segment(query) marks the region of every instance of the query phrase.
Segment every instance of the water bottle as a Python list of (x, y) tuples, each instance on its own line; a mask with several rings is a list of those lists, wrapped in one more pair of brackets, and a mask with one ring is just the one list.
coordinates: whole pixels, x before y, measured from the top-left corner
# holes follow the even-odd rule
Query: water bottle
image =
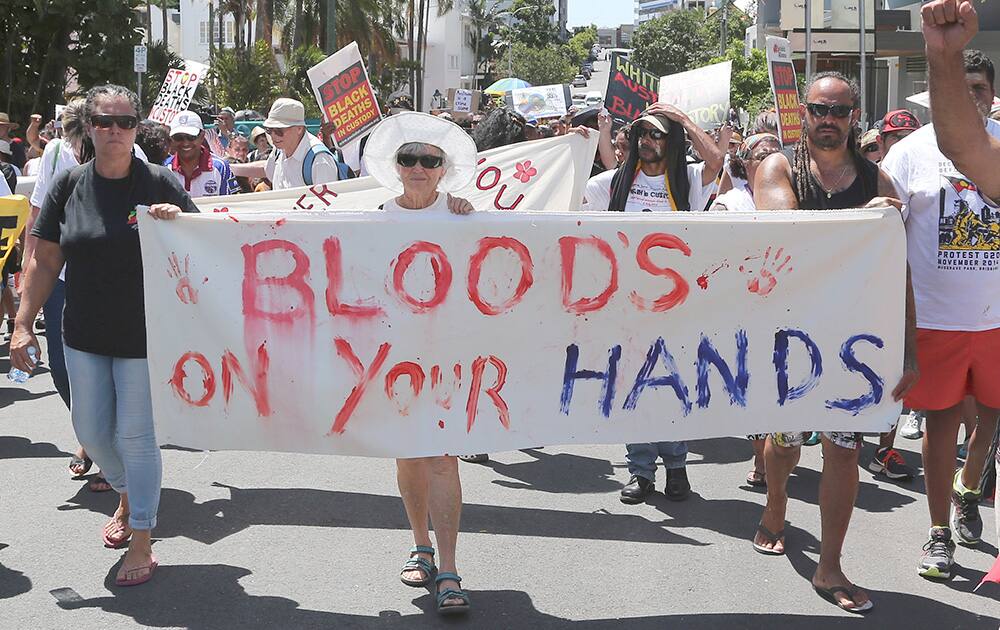
[[(25, 384), (31, 375), (30, 372), (26, 372), (14, 367), (12, 367), (7, 376), (10, 381), (17, 384)], [(29, 346), (27, 352), (33, 363), (35, 361), (37, 352), (35, 346)]]

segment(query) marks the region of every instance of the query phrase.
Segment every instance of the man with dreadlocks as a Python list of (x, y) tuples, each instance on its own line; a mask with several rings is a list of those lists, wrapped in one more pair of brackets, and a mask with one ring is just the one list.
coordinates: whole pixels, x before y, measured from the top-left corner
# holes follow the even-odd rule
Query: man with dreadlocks
[[(952, 575), (956, 542), (972, 548), (980, 542), (983, 526), (978, 507), (983, 497), (981, 479), (1000, 414), (1000, 275), (990, 234), (1000, 232), (1000, 169), (1000, 124), (988, 118), (995, 95), (995, 69), (991, 60), (979, 50), (965, 49), (978, 31), (978, 18), (973, 3), (959, 0), (937, 0), (922, 6), (923, 29), (930, 75), (930, 97), (934, 115), (933, 124), (922, 127), (897, 144), (883, 163), (909, 209), (906, 221), (908, 260), (912, 267), (918, 312), (917, 360), (925, 376), (908, 397), (907, 406), (927, 410), (923, 460), (931, 527), (918, 570), (923, 577), (945, 579)], [(970, 438), (964, 463), (956, 472), (956, 444), (965, 396), (972, 395), (978, 408), (978, 423)]]
[[(759, 210), (797, 209), (837, 209), (892, 205), (899, 206), (891, 180), (859, 152), (856, 134), (860, 96), (858, 85), (839, 73), (826, 72), (815, 75), (806, 90), (806, 96), (800, 110), (803, 121), (802, 141), (797, 146), (792, 163), (781, 153), (768, 156), (758, 169), (755, 179), (754, 200)], [(848, 612), (862, 613), (874, 606), (867, 594), (847, 579), (839, 562), (858, 488), (858, 463), (862, 435), (848, 432), (823, 432), (822, 439), (824, 461), (819, 493), (822, 530), (820, 559), (811, 581), (816, 592)], [(782, 555), (785, 551), (784, 531), (788, 477), (797, 464), (806, 433), (778, 433), (765, 443), (765, 468), (767, 472), (767, 503), (753, 541), (753, 548), (764, 555)], [(918, 379), (913, 352), (915, 332), (912, 293), (907, 281), (907, 318), (904, 376), (893, 392), (894, 400), (900, 400)]]
[[(629, 148), (623, 163), (617, 170), (607, 171), (592, 178), (588, 184), (584, 209), (636, 212), (704, 210), (710, 197), (719, 188), (716, 179), (724, 164), (724, 151), (684, 113), (672, 105), (657, 103), (649, 107), (642, 117), (631, 124), (628, 134)], [(631, 478), (621, 492), (620, 500), (627, 504), (640, 504), (653, 491), (657, 457), (662, 458), (666, 471), (665, 495), (672, 500), (684, 500), (691, 492), (686, 473), (687, 446), (685, 442), (660, 442), (654, 443), (628, 444), (626, 457)], [(705, 162), (688, 165), (686, 153), (688, 137)]]

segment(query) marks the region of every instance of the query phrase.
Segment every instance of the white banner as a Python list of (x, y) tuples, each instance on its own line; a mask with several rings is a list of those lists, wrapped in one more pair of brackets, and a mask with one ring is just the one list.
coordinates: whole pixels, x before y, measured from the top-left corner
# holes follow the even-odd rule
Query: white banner
[(659, 101), (677, 106), (704, 130), (715, 130), (727, 121), (730, 107), (730, 90), (732, 67), (732, 61), (727, 61), (684, 72), (661, 77), (659, 81)]
[[(596, 151), (598, 135), (593, 132), (588, 140), (575, 133), (566, 136), (516, 144), (480, 153), (477, 175), (469, 185), (453, 194), (468, 199), (478, 210), (550, 210), (571, 211), (579, 209)], [(201, 198), (195, 200), (203, 212), (310, 211), (345, 209), (376, 209), (395, 194), (370, 177), (364, 177), (315, 186), (253, 194)]]
[(697, 438), (782, 430), (889, 431), (901, 410), (889, 394), (902, 373), (905, 242), (900, 214), (893, 209), (815, 212), (628, 214), (624, 213), (480, 212), (467, 217), (417, 212), (298, 212), (186, 215), (167, 223), (140, 216), (152, 396), (160, 441), (201, 449), (269, 450), (393, 457), (489, 452), (565, 443), (618, 443)]
[(187, 110), (200, 83), (208, 69), (206, 65), (185, 59), (185, 70), (170, 68), (149, 114), (149, 119), (168, 125), (170, 124), (177, 113)]

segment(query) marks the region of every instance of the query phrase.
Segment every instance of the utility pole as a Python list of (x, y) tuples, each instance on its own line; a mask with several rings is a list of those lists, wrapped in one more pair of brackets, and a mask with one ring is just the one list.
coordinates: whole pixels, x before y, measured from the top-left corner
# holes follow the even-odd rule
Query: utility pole
[(811, 20), (811, 0), (805, 0), (805, 68), (806, 84), (808, 85), (811, 80), (812, 73), (811, 40), (812, 33)]
[(326, 0), (326, 48), (325, 52), (329, 55), (337, 51), (336, 22), (337, 0)]
[(723, 0), (722, 15), (720, 29), (720, 56), (725, 56), (727, 47), (728, 37), (728, 12), (729, 0)]
[(861, 125), (862, 129), (866, 129), (867, 121), (867, 99), (866, 95), (867, 87), (866, 83), (867, 73), (866, 29), (865, 16), (865, 0), (859, 0), (858, 9), (859, 9), (860, 53), (860, 72), (861, 112)]

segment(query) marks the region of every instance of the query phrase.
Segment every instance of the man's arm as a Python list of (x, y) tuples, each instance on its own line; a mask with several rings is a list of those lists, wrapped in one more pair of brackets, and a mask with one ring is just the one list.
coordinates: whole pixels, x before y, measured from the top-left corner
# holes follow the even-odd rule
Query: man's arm
[(617, 166), (617, 162), (613, 142), (612, 119), (609, 113), (605, 109), (598, 114), (599, 141), (598, 148), (598, 154), (605, 169), (612, 169)]
[(759, 166), (752, 186), (754, 191), (754, 202), (758, 210), (775, 210), (794, 209), (798, 207), (798, 202), (792, 186), (792, 179), (791, 166), (785, 156), (779, 152), (767, 157)]
[(231, 164), (230, 168), (233, 174), (237, 176), (251, 178), (262, 178), (266, 177), (265, 168), (266, 160), (242, 164), (238, 163)]
[(1000, 199), (1000, 171), (995, 167), (1000, 159), (1000, 142), (987, 133), (983, 123), (983, 117), (973, 100), (966, 85), (962, 52), (978, 31), (978, 17), (971, 0), (934, 0), (921, 8), (927, 60), (929, 69), (931, 111), (947, 113), (934, 118), (935, 135), (941, 152), (951, 160), (959, 171), (973, 180), (986, 196), (992, 199)]

